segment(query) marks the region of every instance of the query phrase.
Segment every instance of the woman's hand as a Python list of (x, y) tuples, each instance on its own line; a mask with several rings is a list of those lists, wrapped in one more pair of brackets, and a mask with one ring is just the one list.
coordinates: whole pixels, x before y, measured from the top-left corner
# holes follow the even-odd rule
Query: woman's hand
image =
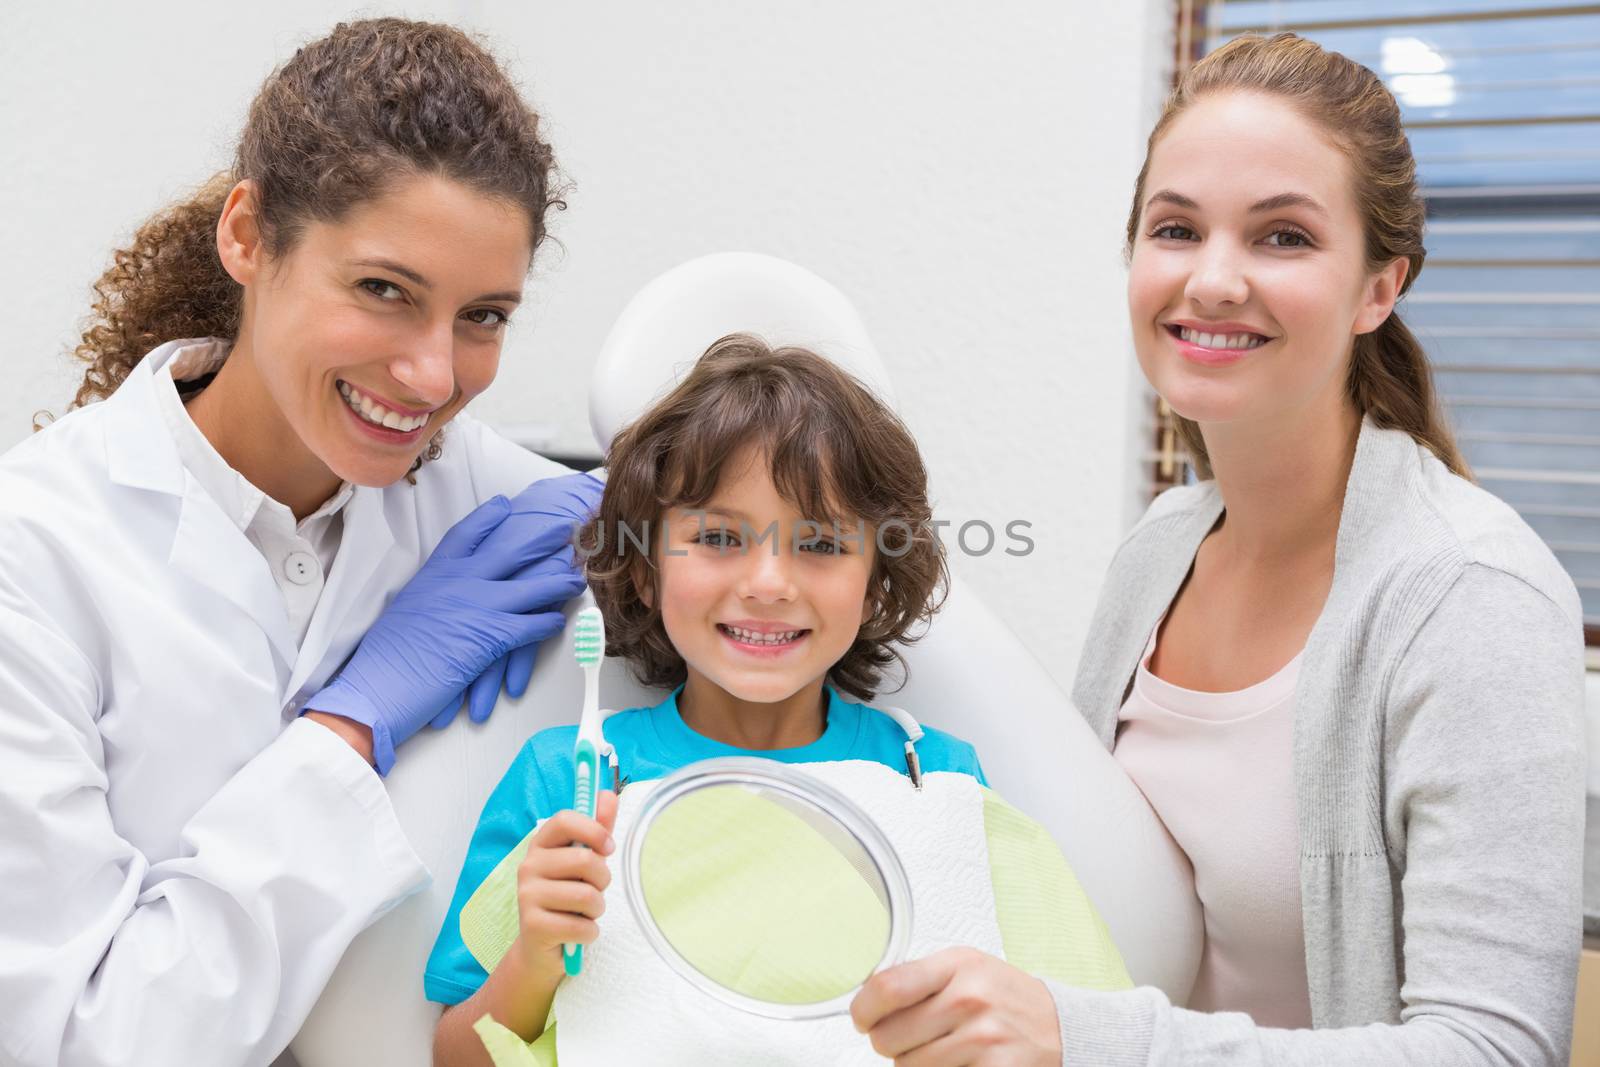
[(572, 523), (517, 513), (504, 497), (494, 497), (449, 529), (424, 565), (385, 608), (334, 680), (306, 703), (306, 708), (347, 718), (372, 729), (372, 761), (382, 775), (392, 767), (395, 748), (431, 720), (489, 667), (511, 650), (539, 642), (559, 631), (565, 623), (560, 607), (584, 588), (582, 576), (566, 567), (539, 574), (532, 570), (571, 543)]
[(540, 824), (518, 869), (519, 933), (515, 947), (531, 973), (554, 982), (564, 973), (562, 949), (563, 943), (590, 944), (599, 936), (596, 921), (605, 909), (603, 894), (611, 879), (605, 857), (615, 850), (611, 834), (616, 819), (617, 797), (608, 789), (598, 794), (596, 818), (589, 818), (569, 809), (558, 813)]
[[(606, 483), (591, 473), (582, 473), (538, 480), (510, 500), (510, 514), (506, 520), (530, 538), (540, 535), (549, 524), (570, 528), (574, 532), (597, 511)], [(496, 703), (502, 687), (509, 696), (517, 699), (525, 692), (533, 671), (538, 645), (534, 643), (514, 648), (493, 663), (468, 687), (467, 699), (470, 721), (485, 722)], [(562, 573), (579, 574), (573, 544), (569, 544), (523, 572), (522, 577)], [(460, 700), (454, 697), (431, 722), (436, 729), (448, 725), (460, 708)]]
[(869, 1035), (875, 1052), (891, 1058), (898, 1067), (1000, 1067), (1058, 1067), (1062, 1057), (1058, 1019), (1053, 999), (1043, 982), (977, 949), (954, 948), (886, 970), (868, 980), (852, 1002), (851, 1015), (857, 1029)]

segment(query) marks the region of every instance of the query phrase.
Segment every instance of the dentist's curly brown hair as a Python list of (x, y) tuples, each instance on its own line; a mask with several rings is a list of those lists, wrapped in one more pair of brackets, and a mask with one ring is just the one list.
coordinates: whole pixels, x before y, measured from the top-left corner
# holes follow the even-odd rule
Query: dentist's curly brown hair
[[(556, 189), (553, 154), (534, 112), (484, 45), (455, 27), (395, 18), (378, 18), (339, 24), (326, 36), (306, 44), (269, 76), (250, 107), (231, 167), (143, 223), (94, 285), (95, 303), (73, 356), (89, 365), (71, 405), (75, 408), (110, 396), (149, 350), (171, 340), (205, 337), (234, 338), (240, 326), (242, 288), (225, 272), (216, 250), (216, 228), (225, 200), (237, 181), (254, 182), (265, 250), (276, 259), (290, 252), (311, 221), (338, 221), (359, 205), (383, 196), (398, 180), (415, 175), (439, 175), (522, 209), (533, 250), (545, 239), (547, 212), (565, 206)], [(437, 458), (440, 438), (436, 435), (419, 460)]]
[(895, 645), (912, 643), (942, 603), (949, 580), (944, 548), (932, 531), (925, 467), (913, 438), (901, 421), (857, 379), (816, 353), (798, 347), (773, 348), (750, 334), (733, 334), (714, 343), (679, 385), (614, 438), (607, 455), (608, 481), (598, 513), (577, 536), (590, 587), (605, 618), (608, 654), (627, 658), (641, 683), (670, 688), (686, 680), (686, 663), (669, 641), (660, 615), (656, 563), (662, 517), (672, 508), (697, 509), (709, 503), (729, 462), (750, 446), (764, 458), (776, 489), (804, 515), (825, 525), (834, 517), (860, 524), (864, 543), (877, 546), (866, 595), (872, 611), (849, 650), (826, 674), (830, 686), (866, 701), (883, 689), (887, 669), (905, 663)]

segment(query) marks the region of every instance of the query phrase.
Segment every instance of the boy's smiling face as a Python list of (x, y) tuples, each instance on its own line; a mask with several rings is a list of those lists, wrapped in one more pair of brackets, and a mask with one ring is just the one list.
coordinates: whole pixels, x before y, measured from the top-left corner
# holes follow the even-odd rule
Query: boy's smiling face
[(685, 661), (691, 690), (708, 681), (736, 700), (767, 704), (785, 700), (812, 686), (818, 695), (828, 670), (848, 652), (871, 609), (868, 594), (875, 554), (871, 530), (842, 526), (836, 537), (831, 516), (804, 516), (773, 484), (765, 454), (749, 446), (728, 461), (713, 499), (701, 510), (669, 509), (656, 545), (661, 618), (668, 637)]

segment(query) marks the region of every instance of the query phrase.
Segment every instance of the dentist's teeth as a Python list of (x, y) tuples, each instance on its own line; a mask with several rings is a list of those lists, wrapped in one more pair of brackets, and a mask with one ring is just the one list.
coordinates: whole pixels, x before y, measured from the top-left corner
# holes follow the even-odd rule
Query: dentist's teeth
[(363, 394), (359, 394), (347, 383), (339, 382), (338, 391), (349, 407), (367, 422), (387, 428), (404, 432), (410, 432), (423, 426), (428, 420), (428, 415), (405, 416), (384, 407)]

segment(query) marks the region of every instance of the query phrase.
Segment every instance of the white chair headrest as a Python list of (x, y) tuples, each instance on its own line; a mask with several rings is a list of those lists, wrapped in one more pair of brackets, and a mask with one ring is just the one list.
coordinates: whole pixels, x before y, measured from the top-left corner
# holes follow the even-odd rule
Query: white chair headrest
[(849, 371), (893, 408), (894, 398), (887, 373), (856, 310), (839, 290), (808, 270), (775, 257), (751, 253), (717, 253), (693, 259), (662, 274), (641, 289), (622, 312), (608, 336), (595, 363), (590, 390), (590, 420), (597, 442), (606, 449), (617, 432), (678, 383), (712, 342), (731, 332), (751, 332), (775, 346), (795, 345), (812, 349)]

